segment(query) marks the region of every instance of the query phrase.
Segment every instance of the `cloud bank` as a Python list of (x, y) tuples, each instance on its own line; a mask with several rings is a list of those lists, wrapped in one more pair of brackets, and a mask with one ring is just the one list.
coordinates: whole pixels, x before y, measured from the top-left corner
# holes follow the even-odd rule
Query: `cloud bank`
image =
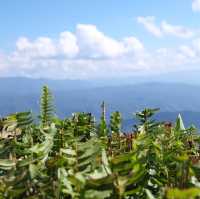
[[(140, 39), (133, 36), (117, 39), (111, 37), (105, 34), (94, 25), (86, 24), (78, 24), (76, 27), (74, 32), (65, 31), (58, 34), (57, 38), (41, 37), (31, 40), (26, 37), (22, 37), (17, 40), (14, 52), (7, 54), (0, 53), (0, 76), (23, 76), (39, 78), (39, 77), (56, 79), (63, 78), (79, 79), (92, 78), (122, 77), (135, 75), (148, 74), (152, 74), (172, 71), (182, 69), (189, 65), (194, 66), (198, 65), (200, 62), (199, 58), (200, 52), (200, 38), (196, 38), (191, 40), (190, 44), (178, 46), (174, 49), (165, 48), (161, 48), (149, 51)], [(189, 30), (180, 26), (173, 26), (166, 22), (162, 22), (160, 26), (156, 26), (155, 21), (155, 17), (138, 17), (138, 22), (144, 25), (148, 31), (158, 37), (170, 35), (183, 38), (193, 38), (193, 33)]]

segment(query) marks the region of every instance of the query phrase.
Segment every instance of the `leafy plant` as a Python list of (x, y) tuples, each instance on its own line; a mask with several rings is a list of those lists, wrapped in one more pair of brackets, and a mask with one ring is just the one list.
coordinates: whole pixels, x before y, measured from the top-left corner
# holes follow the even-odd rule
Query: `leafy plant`
[(110, 124), (111, 132), (118, 133), (116, 134), (120, 134), (121, 130), (121, 125), (122, 119), (121, 115), (119, 111), (115, 111), (117, 112), (113, 112), (111, 115), (110, 120)]
[(102, 112), (99, 125), (98, 126), (98, 133), (100, 137), (105, 136), (109, 135), (108, 134), (108, 130), (106, 122), (106, 110), (105, 103), (104, 100), (101, 106), (102, 110)]
[(180, 199), (200, 198), (200, 182), (199, 149), (200, 137), (197, 131), (193, 126), (186, 128), (180, 115), (174, 125), (163, 122), (158, 122), (151, 118), (159, 109), (146, 109), (135, 114), (140, 123), (134, 125), (135, 133), (129, 134), (122, 134), (121, 129), (121, 114), (117, 112), (112, 113), (110, 120), (110, 127), (106, 123), (106, 114), (105, 103), (102, 104), (102, 113), (100, 122), (97, 126), (94, 116), (90, 113), (74, 113), (70, 118), (60, 119), (54, 116), (53, 96), (46, 85), (42, 91), (41, 103), (40, 124), (38, 125), (31, 112), (23, 112), (10, 115), (0, 120), (0, 199), (95, 199), (125, 199), (129, 198), (140, 199)]
[(48, 87), (46, 86), (44, 86), (42, 90), (42, 93), (40, 101), (40, 114), (41, 124), (44, 126), (46, 126), (50, 124), (51, 123), (54, 116), (54, 110), (53, 101), (53, 97)]

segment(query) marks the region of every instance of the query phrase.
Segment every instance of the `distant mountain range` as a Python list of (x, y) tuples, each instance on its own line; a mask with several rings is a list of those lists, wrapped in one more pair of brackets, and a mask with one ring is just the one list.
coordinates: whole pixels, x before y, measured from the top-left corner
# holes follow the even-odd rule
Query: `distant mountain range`
[(155, 82), (134, 84), (133, 82), (127, 83), (123, 82), (121, 86), (118, 82), (112, 81), (112, 86), (109, 86), (109, 83), (105, 81), (85, 80), (52, 80), (40, 79), (18, 78), (0, 78), (0, 114), (3, 116), (13, 112), (31, 110), (35, 113), (38, 113), (39, 109), (39, 102), (40, 92), (43, 85), (48, 85), (53, 92), (58, 115), (62, 117), (68, 116), (73, 112), (91, 112), (98, 118), (100, 115), (100, 105), (103, 100), (106, 102), (107, 108), (107, 118), (112, 111), (119, 110), (123, 115), (125, 128), (130, 125), (131, 120), (133, 124), (133, 113), (141, 110), (146, 107), (158, 107), (162, 110), (158, 115), (158, 119), (173, 121), (179, 112), (183, 113), (183, 118), (187, 124), (193, 123), (198, 126), (200, 123), (200, 86), (196, 85), (191, 85), (180, 83), (161, 83)]

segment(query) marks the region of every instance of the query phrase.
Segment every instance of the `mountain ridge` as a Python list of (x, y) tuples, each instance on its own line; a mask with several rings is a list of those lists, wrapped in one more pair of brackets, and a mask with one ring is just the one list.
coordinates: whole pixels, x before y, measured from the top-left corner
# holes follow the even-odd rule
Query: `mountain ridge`
[[(152, 108), (161, 108), (161, 113), (165, 113), (166, 118), (162, 117), (160, 113), (160, 118), (173, 120), (179, 112), (188, 112), (189, 117), (194, 118), (194, 123), (196, 124), (200, 123), (198, 116), (200, 119), (200, 92), (200, 86), (196, 85), (191, 85), (183, 83), (148, 82), (148, 83), (117, 85), (108, 85), (110, 86), (101, 85), (95, 82), (82, 80), (58, 80), (19, 78), (0, 78), (0, 97), (1, 101), (0, 106), (0, 115), (4, 116), (14, 112), (32, 110), (34, 114), (39, 114), (39, 102), (41, 89), (44, 84), (49, 86), (53, 93), (57, 110), (57, 115), (61, 117), (65, 117), (70, 115), (74, 112), (91, 112), (99, 119), (101, 112), (100, 105), (102, 101), (106, 101), (107, 118), (109, 118), (110, 113), (114, 111), (121, 111), (124, 120), (128, 120), (133, 117), (133, 113), (141, 110), (147, 107)], [(191, 120), (187, 116), (186, 121), (188, 125)]]

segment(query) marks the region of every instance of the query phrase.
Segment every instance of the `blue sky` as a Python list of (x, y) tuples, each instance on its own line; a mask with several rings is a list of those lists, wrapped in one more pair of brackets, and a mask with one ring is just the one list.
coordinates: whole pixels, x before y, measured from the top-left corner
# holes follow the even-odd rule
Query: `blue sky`
[[(192, 12), (190, 0), (170, 0), (166, 1), (154, 0), (121, 0), (117, 1), (113, 0), (62, 0), (56, 1), (42, 0), (21, 0), (19, 1), (7, 0), (1, 2), (0, 11), (0, 23), (2, 26), (1, 31), (0, 44), (3, 49), (9, 49), (13, 48), (16, 40), (23, 35), (33, 39), (41, 35), (45, 36), (56, 37), (58, 33), (67, 30), (73, 31), (78, 23), (87, 24), (94, 24), (105, 33), (116, 38), (120, 38), (129, 35), (136, 35), (148, 42), (148, 40), (153, 39), (136, 21), (137, 16), (156, 16), (160, 20), (166, 20), (177, 24), (181, 24), (198, 29), (199, 24), (200, 14)], [(150, 47), (155, 42), (149, 42)], [(159, 43), (164, 42), (166, 41), (159, 41)]]
[[(39, 0), (8, 0), (0, 2), (0, 22), (1, 26), (0, 35), (0, 68), (1, 76), (23, 76), (57, 78), (97, 78), (106, 76), (110, 77), (119, 75), (123, 76), (139, 74), (160, 73), (169, 72), (179, 70), (196, 70), (200, 62), (198, 59), (200, 51), (200, 0), (169, 0), (165, 1), (157, 0), (57, 0), (59, 1)], [(171, 63), (165, 63), (171, 60)]]

